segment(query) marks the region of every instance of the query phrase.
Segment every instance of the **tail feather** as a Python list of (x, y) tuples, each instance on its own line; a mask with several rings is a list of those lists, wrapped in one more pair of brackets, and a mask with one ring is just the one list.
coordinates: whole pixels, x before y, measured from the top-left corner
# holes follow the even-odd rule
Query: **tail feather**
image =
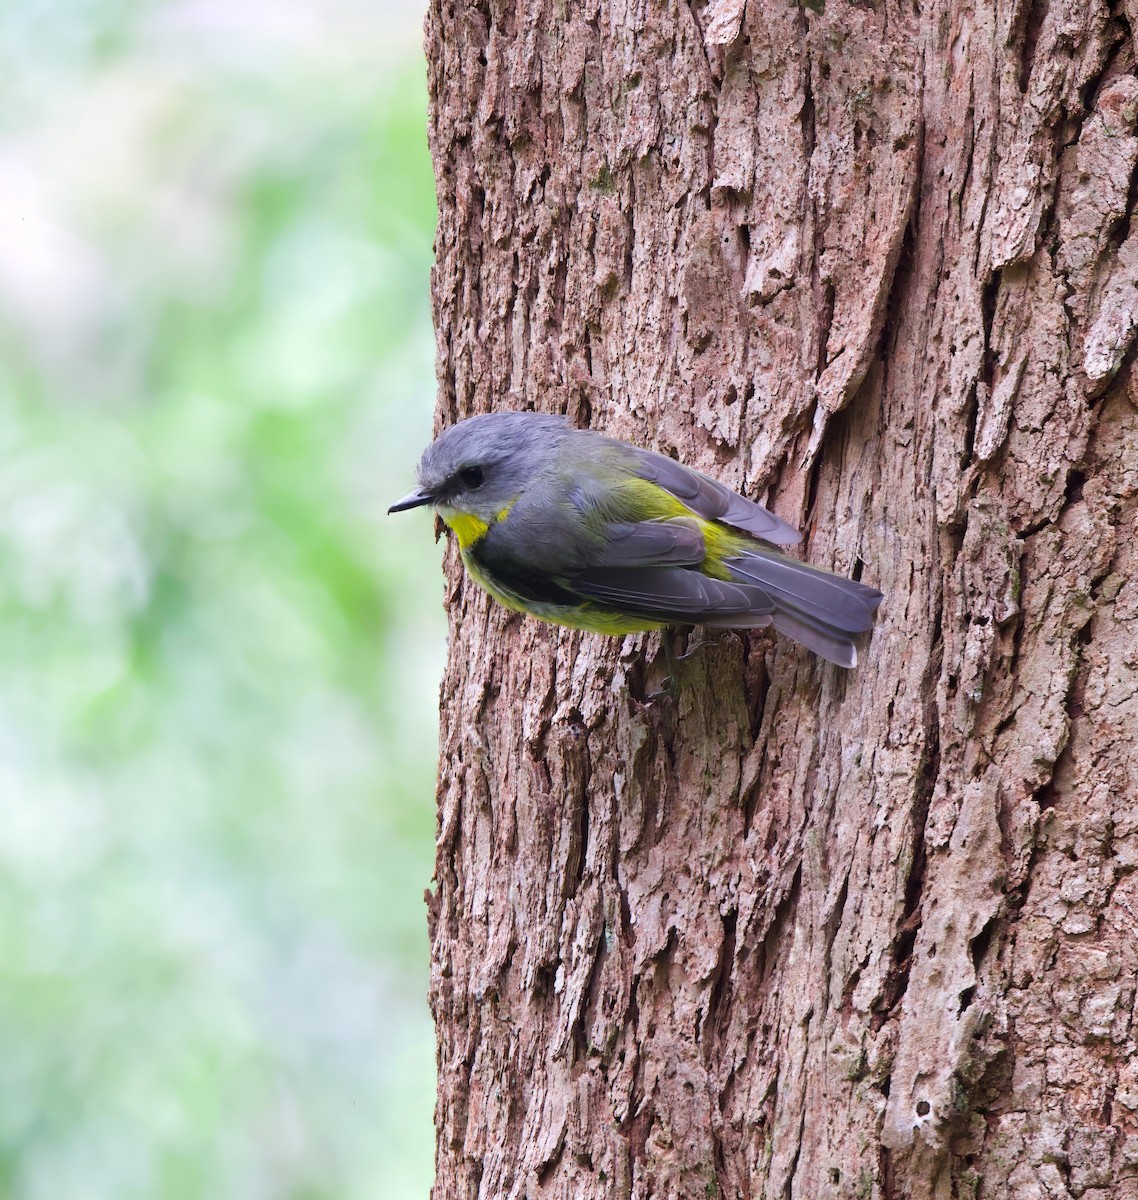
[(876, 610), (883, 599), (882, 593), (857, 581), (849, 580), (774, 552), (758, 551), (727, 560), (733, 577), (760, 586), (776, 605), (771, 621), (775, 628), (829, 661), (848, 669), (857, 665), (856, 637), (872, 629)]
[(882, 599), (882, 593), (867, 586), (773, 552), (755, 552), (726, 561), (732, 573), (743, 581), (758, 584), (781, 607), (787, 607), (835, 629), (851, 633), (867, 632), (872, 626), (875, 611)]
[(855, 642), (849, 635), (824, 630), (806, 622), (787, 612), (777, 611), (772, 618), (772, 625), (786, 636), (813, 651), (821, 657), (839, 666), (853, 669), (857, 664), (857, 650)]

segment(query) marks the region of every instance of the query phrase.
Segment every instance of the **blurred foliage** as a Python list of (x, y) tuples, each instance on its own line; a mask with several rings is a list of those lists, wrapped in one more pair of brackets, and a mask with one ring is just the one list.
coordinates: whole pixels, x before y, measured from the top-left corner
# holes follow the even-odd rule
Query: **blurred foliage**
[(437, 689), (444, 643), (437, 558), (426, 517), (384, 518), (385, 506), (408, 489), (431, 423), (433, 347), (427, 293), (434, 215), (417, 8), (359, 0), (166, 1), (18, 0), (0, 18), (0, 582), (0, 1197), (26, 1199), (425, 1197), (431, 1181), (433, 1073), (423, 893), (431, 875)]

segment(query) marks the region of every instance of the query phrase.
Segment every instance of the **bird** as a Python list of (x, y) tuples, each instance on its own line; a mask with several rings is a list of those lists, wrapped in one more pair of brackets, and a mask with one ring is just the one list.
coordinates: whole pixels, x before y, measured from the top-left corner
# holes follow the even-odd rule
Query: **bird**
[(871, 630), (883, 592), (793, 558), (780, 548), (801, 542), (799, 530), (769, 510), (666, 455), (571, 424), (562, 416), (528, 411), (502, 411), (468, 417), (443, 431), (425, 450), (417, 467), (417, 488), (389, 507), (389, 514), (431, 505), (456, 537), (464, 567), (472, 579), (506, 608), (563, 626), (612, 636), (691, 625), (743, 629), (772, 627), (831, 663), (850, 669), (858, 664), (857, 641)]

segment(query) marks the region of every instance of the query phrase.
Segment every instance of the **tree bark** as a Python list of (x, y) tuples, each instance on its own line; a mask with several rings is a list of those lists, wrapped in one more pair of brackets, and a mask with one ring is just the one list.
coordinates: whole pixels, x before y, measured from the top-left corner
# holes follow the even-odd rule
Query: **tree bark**
[(496, 608), (446, 555), (452, 653), (443, 684), (436, 893), (429, 899), (439, 1076), (437, 1198), (485, 1197), (1138, 1197), (1138, 1060), (1134, 1029), (1138, 934), (1138, 378), (1131, 354), (1138, 317), (1136, 0), (825, 0), (824, 12), (781, 0), (432, 3), (426, 27), (439, 219), (434, 287), (441, 425), (489, 408), (535, 407), (677, 455), (801, 524), (808, 559), (879, 586), (887, 595), (862, 666), (849, 674), (772, 635), (692, 634), (675, 702), (648, 697), (662, 671), (656, 635), (617, 640), (554, 629)]

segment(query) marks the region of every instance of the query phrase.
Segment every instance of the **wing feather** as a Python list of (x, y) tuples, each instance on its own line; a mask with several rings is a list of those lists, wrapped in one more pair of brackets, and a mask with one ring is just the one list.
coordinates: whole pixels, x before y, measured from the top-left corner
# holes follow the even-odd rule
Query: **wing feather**
[(657, 452), (634, 448), (639, 476), (663, 488), (703, 518), (722, 522), (776, 544), (785, 545), (797, 544), (803, 538), (799, 531), (761, 505), (747, 499), (706, 476)]
[(605, 531), (606, 543), (595, 551), (590, 565), (601, 567), (621, 566), (630, 567), (659, 566), (694, 566), (700, 564), (706, 555), (704, 537), (693, 519), (678, 518), (669, 520), (634, 523), (620, 522), (608, 525)]
[(753, 585), (718, 580), (683, 567), (656, 567), (611, 567), (590, 569), (577, 574), (565, 584), (583, 597), (631, 612), (679, 624), (696, 624), (729, 617), (741, 625), (750, 623), (749, 618), (766, 618), (761, 623), (765, 624), (774, 610), (774, 603), (762, 589)]

